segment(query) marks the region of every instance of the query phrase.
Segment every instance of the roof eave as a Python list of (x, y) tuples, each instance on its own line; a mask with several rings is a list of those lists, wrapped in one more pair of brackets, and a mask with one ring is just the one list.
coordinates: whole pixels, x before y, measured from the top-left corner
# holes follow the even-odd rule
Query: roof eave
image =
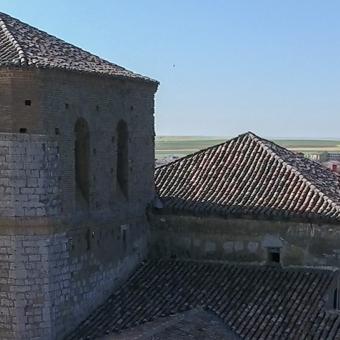
[(205, 212), (193, 211), (185, 209), (175, 209), (171, 207), (164, 206), (163, 208), (159, 209), (153, 209), (153, 213), (157, 215), (167, 215), (188, 216), (206, 218), (231, 219), (253, 220), (268, 221), (276, 221), (289, 222), (302, 223), (319, 224), (319, 225), (323, 224), (340, 225), (340, 218), (332, 218), (328, 216), (296, 216), (298, 215), (292, 216), (273, 216), (267, 215), (267, 216), (258, 214), (234, 213), (225, 212), (221, 213)]
[(85, 74), (108, 78), (126, 80), (140, 82), (154, 85), (154, 86), (158, 87), (160, 83), (158, 81), (148, 77), (137, 74), (132, 73), (131, 75), (113, 74), (102, 72), (85, 70), (81, 70), (70, 68), (59, 67), (55, 67), (36, 65), (24, 65), (19, 63), (0, 62), (0, 67), (19, 69), (38, 70), (53, 70), (66, 72), (70, 72), (78, 74)]

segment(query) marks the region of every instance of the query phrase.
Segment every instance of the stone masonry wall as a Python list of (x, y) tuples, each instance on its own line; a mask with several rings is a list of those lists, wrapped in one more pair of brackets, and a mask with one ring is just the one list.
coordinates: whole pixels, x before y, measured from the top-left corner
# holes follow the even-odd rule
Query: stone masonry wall
[[(82, 321), (112, 293), (117, 285), (121, 284), (133, 270), (146, 256), (147, 236), (148, 223), (142, 219), (131, 221), (123, 225), (118, 221), (99, 225), (75, 226), (68, 231), (54, 236), (51, 247), (50, 262), (51, 260), (49, 277), (51, 290), (50, 289), (52, 328), (53, 338), (59, 339)], [(89, 232), (84, 235), (83, 228), (88, 228)], [(89, 244), (86, 235), (90, 235)]]
[[(58, 142), (60, 158), (60, 187), (61, 215), (71, 218), (80, 213), (76, 203), (74, 165), (74, 132), (76, 121), (80, 118), (87, 122), (89, 129), (90, 158), (89, 175), (89, 211), (102, 215), (119, 214), (127, 215), (145, 208), (145, 201), (149, 202), (153, 199), (154, 185), (153, 177), (154, 169), (154, 95), (158, 85), (135, 81), (55, 70), (47, 70), (8, 68), (0, 68), (0, 132), (18, 133), (23, 130), (28, 134), (40, 134), (49, 136)], [(117, 126), (120, 120), (126, 121), (129, 136), (128, 145), (129, 161), (128, 172), (128, 199), (126, 199), (117, 184)]]
[(232, 262), (240, 262), (262, 264), (268, 263), (268, 250), (275, 248), (280, 248), (280, 261), (282, 265), (332, 266), (340, 268), (340, 225), (301, 223), (290, 221), (276, 221), (227, 218), (202, 217), (186, 215), (156, 214), (152, 215), (152, 231), (151, 253), (155, 256), (175, 256), (181, 258), (221, 260)]
[(16, 314), (16, 307), (15, 303), (16, 299), (16, 294), (14, 289), (15, 279), (14, 271), (15, 265), (14, 259), (15, 253), (15, 239), (8, 236), (1, 236), (0, 239), (0, 339), (14, 339), (15, 335), (15, 330), (14, 328), (17, 321)]
[[(145, 256), (149, 231), (146, 210), (154, 195), (154, 94), (158, 86), (154, 84), (63, 71), (10, 68), (0, 68), (0, 339), (61, 339), (103, 302)], [(85, 119), (89, 128), (89, 205), (80, 208), (76, 198), (75, 167), (75, 125), (78, 119)], [(117, 184), (117, 125), (120, 120), (124, 120), (128, 128), (128, 195), (124, 195)]]
[[(50, 336), (50, 319), (44, 305), (49, 292), (48, 267), (49, 261), (48, 248), (44, 236), (24, 235), (28, 233), (15, 233), (20, 226), (30, 228), (26, 221), (36, 218), (45, 219), (59, 214), (60, 205), (58, 183), (58, 149), (56, 143), (49, 136), (4, 133), (0, 133), (0, 140), (0, 339), (19, 337), (23, 338), (31, 332), (32, 337), (36, 337), (37, 325), (40, 329), (40, 333), (47, 337)], [(39, 224), (39, 220), (34, 223)]]
[(59, 156), (57, 144), (47, 136), (39, 135), (13, 134), (2, 133), (0, 136), (0, 217), (24, 217), (47, 216), (54, 216), (58, 215), (60, 208), (58, 177), (58, 166)]
[[(25, 231), (25, 227), (16, 229), (17, 235), (9, 235), (16, 228), (8, 227), (1, 231), (7, 235), (0, 234), (0, 339), (60, 339), (69, 331), (84, 319), (96, 307), (104, 301), (117, 285), (121, 283), (139, 262), (144, 258), (146, 251), (146, 233), (139, 233), (138, 239), (129, 235), (129, 246), (125, 247), (122, 243), (116, 226), (110, 224), (91, 229), (91, 249), (87, 248), (86, 240), (81, 243), (84, 239), (81, 229), (77, 228), (58, 233), (44, 234), (44, 228), (30, 227), (30, 231)], [(99, 248), (109, 245), (113, 248), (107, 250), (106, 259), (99, 255)], [(146, 226), (136, 223), (129, 226), (134, 233), (136, 229), (145, 231)], [(99, 230), (103, 233), (101, 239)]]

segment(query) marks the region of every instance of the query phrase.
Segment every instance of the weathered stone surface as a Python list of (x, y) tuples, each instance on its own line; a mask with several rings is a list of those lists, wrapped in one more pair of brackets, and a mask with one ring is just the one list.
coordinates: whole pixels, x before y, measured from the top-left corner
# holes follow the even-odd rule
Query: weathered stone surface
[(334, 224), (330, 225), (324, 224), (299, 223), (291, 221), (273, 221), (267, 220), (204, 217), (176, 214), (160, 214), (154, 213), (151, 218), (151, 253), (156, 256), (187, 258), (199, 260), (211, 259), (228, 261), (264, 264), (268, 262), (268, 250), (272, 248), (280, 249), (280, 261), (282, 265), (329, 266), (340, 267), (339, 245), (340, 239), (340, 226)]
[[(105, 247), (104, 251), (111, 255), (110, 259), (103, 259), (102, 251), (95, 243), (90, 252), (80, 245), (76, 251), (70, 249), (68, 244), (71, 233), (74, 240), (79, 240), (83, 238), (82, 230), (77, 229), (49, 235), (24, 235), (0, 236), (1, 243), (0, 256), (0, 284), (1, 288), (0, 299), (1, 304), (0, 311), (0, 339), (12, 338), (21, 339), (31, 339), (36, 336), (42, 339), (52, 339), (60, 336), (73, 327), (89, 314), (91, 310), (106, 298), (116, 284), (120, 282), (141, 260), (145, 255), (146, 241), (139, 229), (143, 229), (143, 225), (135, 225), (136, 232), (139, 236), (128, 249), (126, 253), (117, 250), (113, 251)], [(105, 246), (111, 243), (111, 247), (122, 248), (118, 241), (107, 238)], [(111, 225), (95, 227), (99, 230), (110, 230), (115, 226)]]
[(2, 133), (0, 136), (0, 148), (4, 157), (0, 163), (0, 205), (0, 217), (21, 217), (54, 216), (60, 214), (60, 199), (58, 179), (59, 171), (59, 155), (57, 143), (48, 136), (19, 134)]
[[(0, 339), (58, 339), (71, 330), (108, 296), (119, 282), (145, 257), (148, 231), (148, 223), (145, 211), (154, 196), (153, 172), (154, 166), (154, 94), (156, 86), (148, 83), (99, 77), (94, 75), (69, 73), (64, 71), (8, 68), (0, 68), (0, 314)], [(87, 121), (89, 129), (89, 203), (81, 206), (77, 197), (75, 178), (75, 123), (80, 117)], [(128, 127), (128, 193), (124, 194), (117, 183), (117, 125), (123, 119)], [(26, 100), (30, 100), (30, 105), (25, 104)]]

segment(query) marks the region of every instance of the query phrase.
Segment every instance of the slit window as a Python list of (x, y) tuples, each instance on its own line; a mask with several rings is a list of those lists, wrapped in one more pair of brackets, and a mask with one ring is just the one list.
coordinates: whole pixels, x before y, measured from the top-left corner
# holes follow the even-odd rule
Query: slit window
[(91, 239), (90, 235), (91, 235), (89, 228), (86, 232), (85, 238), (86, 242), (86, 250), (88, 250), (88, 252), (91, 248)]
[(87, 122), (83, 119), (78, 119), (75, 125), (75, 143), (74, 147), (75, 149), (75, 176), (76, 192), (77, 200), (84, 200), (87, 204), (89, 201), (89, 166), (90, 150), (89, 131)]
[(126, 250), (127, 246), (127, 239), (128, 225), (122, 225), (121, 228), (121, 237), (123, 245), (124, 250)]
[(333, 309), (337, 310), (338, 308), (339, 297), (338, 296), (338, 290), (339, 289), (335, 288), (333, 294)]
[(126, 122), (120, 121), (117, 127), (117, 181), (119, 186), (125, 197), (128, 197), (128, 170), (129, 172), (128, 165), (128, 131)]

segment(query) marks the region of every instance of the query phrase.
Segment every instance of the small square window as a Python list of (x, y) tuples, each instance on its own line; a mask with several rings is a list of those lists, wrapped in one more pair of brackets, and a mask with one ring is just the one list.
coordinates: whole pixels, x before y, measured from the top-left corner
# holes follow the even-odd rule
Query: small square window
[(268, 263), (273, 264), (280, 264), (280, 248), (268, 248)]
[(19, 131), (21, 133), (27, 133), (27, 128), (20, 128)]
[(31, 106), (31, 100), (25, 100), (25, 105), (27, 106)]

